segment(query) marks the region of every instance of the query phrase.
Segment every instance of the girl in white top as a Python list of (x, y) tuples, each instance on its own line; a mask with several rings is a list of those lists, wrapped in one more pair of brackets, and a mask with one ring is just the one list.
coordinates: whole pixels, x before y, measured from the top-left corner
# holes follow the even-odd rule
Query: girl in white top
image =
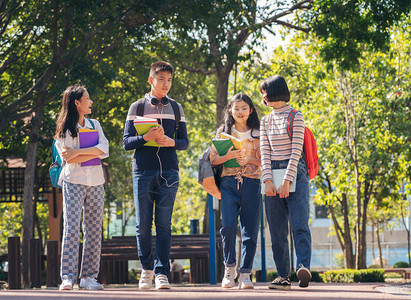
[[(81, 280), (79, 286), (86, 289), (103, 289), (102, 285), (96, 281), (99, 269), (101, 246), (101, 236), (104, 199), (104, 176), (101, 164), (92, 166), (81, 166), (81, 163), (96, 158), (102, 159), (109, 156), (109, 145), (99, 122), (94, 119), (85, 119), (86, 115), (91, 113), (91, 107), (93, 103), (85, 87), (81, 85), (74, 85), (69, 87), (63, 92), (62, 107), (57, 121), (56, 138), (56, 147), (63, 161), (59, 182), (63, 190), (63, 211), (64, 223), (61, 260), (61, 275), (62, 283), (59, 290), (71, 290), (77, 278), (79, 238), (81, 213), (83, 210), (83, 244), (82, 263), (80, 275)], [(92, 147), (80, 149), (78, 133), (78, 129), (97, 129), (99, 138), (98, 144)]]

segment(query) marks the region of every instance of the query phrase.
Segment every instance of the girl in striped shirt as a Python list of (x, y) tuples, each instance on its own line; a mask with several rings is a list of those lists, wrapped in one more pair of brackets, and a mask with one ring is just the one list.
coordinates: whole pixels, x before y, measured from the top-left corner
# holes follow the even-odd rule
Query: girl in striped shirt
[[(309, 217), (309, 177), (306, 163), (302, 153), (304, 138), (304, 120), (302, 115), (299, 111), (295, 116), (293, 124), (293, 136), (292, 141), (287, 132), (288, 117), (293, 109), (288, 104), (290, 97), (289, 89), (283, 77), (276, 75), (264, 80), (260, 85), (260, 90), (265, 104), (273, 108), (272, 112), (262, 118), (260, 129), (260, 144), (262, 164), (262, 181), (265, 187), (265, 196), (266, 213), (270, 231), (273, 255), (279, 276), (269, 284), (269, 288), (276, 289), (290, 289), (290, 263), (288, 237), (288, 225), (290, 220), (297, 259), (297, 275), (300, 287), (307, 287), (312, 275), (309, 270), (311, 257), (311, 233), (308, 225)], [(273, 169), (285, 169), (285, 173), (280, 180), (281, 184), (276, 188), (274, 184)], [(295, 192), (290, 192), (290, 186), (295, 182)]]
[(233, 96), (226, 109), (223, 125), (217, 130), (217, 138), (223, 131), (241, 140), (241, 150), (235, 150), (230, 148), (226, 155), (220, 156), (213, 145), (211, 149), (210, 158), (212, 165), (222, 164), (228, 160), (235, 158), (240, 166), (229, 168), (223, 166), (221, 177), (221, 203), (222, 225), (220, 232), (222, 237), (225, 271), (222, 283), (222, 288), (230, 288), (234, 286), (237, 274), (236, 265), (236, 248), (235, 244), (238, 221), (240, 216), (241, 238), (242, 236), (240, 273), (238, 289), (249, 289), (253, 287), (250, 277), (257, 244), (258, 232), (262, 209), (260, 181), (261, 173), (260, 167), (261, 163), (259, 144), (259, 119), (252, 101), (247, 95), (240, 93)]

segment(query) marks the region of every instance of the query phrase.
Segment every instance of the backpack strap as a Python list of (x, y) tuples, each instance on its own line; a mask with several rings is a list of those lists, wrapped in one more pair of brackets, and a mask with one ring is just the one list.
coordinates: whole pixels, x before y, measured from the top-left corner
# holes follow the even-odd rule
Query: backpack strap
[[(293, 130), (293, 124), (295, 116), (298, 112), (297, 110), (293, 109), (289, 114), (287, 122), (287, 131), (288, 135), (292, 142)], [(305, 151), (304, 146), (303, 144), (302, 151), (302, 156), (304, 160), (305, 162), (306, 160), (305, 155)]]
[[(175, 138), (177, 138), (177, 136), (181, 119), (180, 108), (179, 110), (178, 103), (174, 100), (170, 99), (170, 103), (172, 107), (174, 113), (175, 119)], [(143, 99), (139, 99), (137, 103), (136, 115), (139, 116), (143, 116), (144, 114), (144, 108), (146, 100), (145, 98), (141, 98)]]
[(287, 121), (287, 132), (290, 139), (292, 140), (293, 134), (293, 124), (295, 116), (296, 115), (298, 111), (294, 109), (289, 113)]
[(145, 100), (146, 102), (145, 98), (140, 98), (142, 99), (139, 99), (137, 103), (136, 114), (138, 116), (143, 116), (144, 114), (144, 112)]
[(177, 139), (177, 136), (179, 128), (179, 124), (181, 120), (181, 116), (179, 107), (177, 102), (171, 99), (170, 98), (170, 103), (172, 107), (174, 113), (175, 119), (175, 139)]
[(95, 129), (94, 123), (91, 121), (91, 119), (86, 118), (86, 120), (88, 120), (91, 125), (93, 130)]

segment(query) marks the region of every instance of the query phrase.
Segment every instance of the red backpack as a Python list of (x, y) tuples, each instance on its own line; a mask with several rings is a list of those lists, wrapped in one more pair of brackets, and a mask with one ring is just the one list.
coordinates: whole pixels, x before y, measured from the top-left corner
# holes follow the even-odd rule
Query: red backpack
[[(316, 142), (313, 134), (305, 125), (304, 138), (303, 153), (305, 158), (308, 170), (310, 180), (314, 178), (318, 173), (319, 168), (318, 163), (318, 159)], [(294, 109), (290, 112), (288, 118), (287, 127), (287, 131), (290, 138), (292, 141), (293, 129), (293, 122), (296, 115), (298, 111)]]

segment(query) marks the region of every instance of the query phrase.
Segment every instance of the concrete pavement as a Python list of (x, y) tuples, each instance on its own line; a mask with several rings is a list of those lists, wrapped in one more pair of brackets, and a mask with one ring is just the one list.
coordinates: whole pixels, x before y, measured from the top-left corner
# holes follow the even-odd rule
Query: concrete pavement
[(411, 299), (411, 284), (373, 283), (337, 284), (315, 283), (311, 283), (307, 289), (299, 288), (297, 284), (293, 283), (292, 289), (288, 291), (269, 290), (266, 283), (257, 283), (254, 290), (223, 289), (217, 285), (212, 286), (208, 285), (173, 285), (171, 290), (158, 291), (154, 290), (143, 291), (138, 289), (137, 285), (112, 285), (108, 286), (102, 291), (95, 291), (77, 290), (60, 292), (56, 289), (38, 289), (16, 290), (6, 290), (0, 291), (0, 300), (7, 299), (13, 300), (34, 299), (54, 300), (55, 299), (90, 299), (115, 300), (134, 299), (171, 299), (175, 300), (192, 299), (199, 299), (203, 300), (214, 299), (233, 299), (237, 300), (244, 299)]

